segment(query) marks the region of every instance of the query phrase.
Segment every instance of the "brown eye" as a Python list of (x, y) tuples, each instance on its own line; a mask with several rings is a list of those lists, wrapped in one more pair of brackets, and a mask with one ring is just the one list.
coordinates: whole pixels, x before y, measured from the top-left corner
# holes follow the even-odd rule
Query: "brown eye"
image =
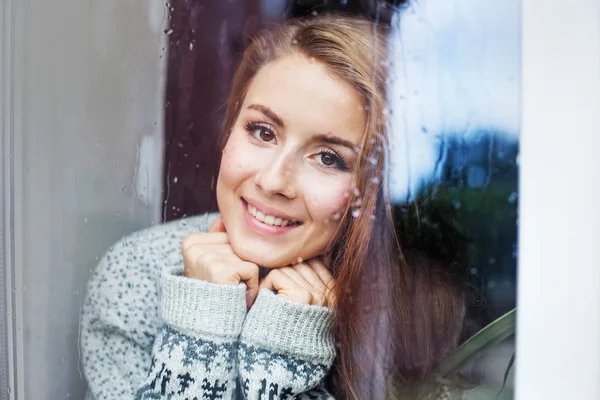
[(267, 142), (273, 141), (274, 137), (273, 133), (268, 130), (264, 129), (260, 128), (262, 129), (258, 129), (259, 133), (258, 134), (261, 140)]
[(327, 153), (322, 153), (321, 156), (321, 160), (324, 165), (329, 166), (333, 165), (337, 162), (336, 157), (331, 154)]
[(320, 165), (324, 167), (338, 169), (343, 171), (347, 171), (349, 169), (345, 161), (343, 156), (331, 150), (326, 150), (321, 152), (316, 155), (316, 159)]

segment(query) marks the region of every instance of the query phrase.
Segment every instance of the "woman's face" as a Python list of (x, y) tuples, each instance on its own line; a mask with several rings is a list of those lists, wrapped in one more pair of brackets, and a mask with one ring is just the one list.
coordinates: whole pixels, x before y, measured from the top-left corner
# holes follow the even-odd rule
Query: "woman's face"
[(252, 81), (223, 153), (217, 186), (218, 205), (233, 249), (240, 258), (268, 268), (280, 267), (321, 255), (334, 236), (339, 220), (339, 215), (346, 207), (352, 183), (357, 156), (356, 152), (361, 142), (366, 120), (359, 95), (350, 85), (332, 76), (323, 65), (300, 54), (294, 54), (274, 61), (261, 68)]

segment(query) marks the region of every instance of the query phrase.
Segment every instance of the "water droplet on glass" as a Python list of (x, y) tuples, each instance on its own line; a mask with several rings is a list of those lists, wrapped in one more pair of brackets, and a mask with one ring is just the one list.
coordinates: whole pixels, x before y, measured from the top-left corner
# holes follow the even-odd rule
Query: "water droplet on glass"
[(352, 216), (355, 218), (359, 217), (360, 213), (360, 209), (354, 209), (352, 212)]
[(164, 32), (166, 33), (164, 34), (169, 35), (173, 33), (173, 29), (169, 29)]
[(192, 51), (193, 49), (194, 44), (191, 42), (190, 42), (189, 46), (189, 50)]
[(478, 270), (477, 268), (471, 268), (470, 273), (473, 274), (477, 274)]
[(173, 182), (176, 183), (178, 182), (178, 177), (174, 177)]
[(311, 12), (312, 16), (317, 16), (318, 14), (319, 13), (315, 10), (314, 10)]
[(515, 203), (518, 197), (518, 196), (517, 192), (512, 192), (509, 197), (508, 200), (509, 203), (511, 204)]
[(376, 177), (372, 177), (371, 180), (372, 183), (377, 184), (379, 183), (379, 177), (375, 176)]
[(88, 218), (86, 216), (84, 219), (84, 223), (87, 223), (88, 222)]

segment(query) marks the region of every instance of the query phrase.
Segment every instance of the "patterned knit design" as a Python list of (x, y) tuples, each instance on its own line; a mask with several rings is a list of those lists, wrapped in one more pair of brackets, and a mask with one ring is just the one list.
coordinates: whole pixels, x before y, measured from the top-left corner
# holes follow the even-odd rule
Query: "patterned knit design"
[(146, 379), (135, 395), (136, 399), (190, 398), (205, 399), (230, 399), (234, 397), (235, 391), (235, 382), (237, 373), (234, 361), (236, 357), (236, 345), (232, 342), (219, 344), (183, 335), (169, 327), (165, 325), (155, 343), (154, 356)]
[(321, 386), (335, 356), (331, 332), (333, 310), (287, 301), (263, 289), (248, 314), (245, 305), (245, 285), (219, 285), (183, 277), (181, 242), (190, 234), (207, 230), (218, 215), (210, 214), (162, 224), (128, 235), (112, 246), (102, 259), (90, 280), (81, 320), (81, 347), (83, 370), (89, 385), (86, 400), (133, 399), (277, 399), (292, 398), (323, 399), (332, 398)]

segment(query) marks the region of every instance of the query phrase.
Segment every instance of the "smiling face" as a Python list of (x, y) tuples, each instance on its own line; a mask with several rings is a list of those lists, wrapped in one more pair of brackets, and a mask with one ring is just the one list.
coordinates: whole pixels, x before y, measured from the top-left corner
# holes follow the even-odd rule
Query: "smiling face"
[(345, 210), (352, 184), (357, 155), (365, 127), (366, 119), (358, 93), (348, 84), (332, 76), (322, 64), (298, 53), (275, 60), (261, 68), (252, 80), (223, 152), (217, 187), (217, 198), (220, 212), (233, 249), (240, 258), (271, 268), (284, 266), (322, 254), (334, 236), (339, 222), (339, 215)]

